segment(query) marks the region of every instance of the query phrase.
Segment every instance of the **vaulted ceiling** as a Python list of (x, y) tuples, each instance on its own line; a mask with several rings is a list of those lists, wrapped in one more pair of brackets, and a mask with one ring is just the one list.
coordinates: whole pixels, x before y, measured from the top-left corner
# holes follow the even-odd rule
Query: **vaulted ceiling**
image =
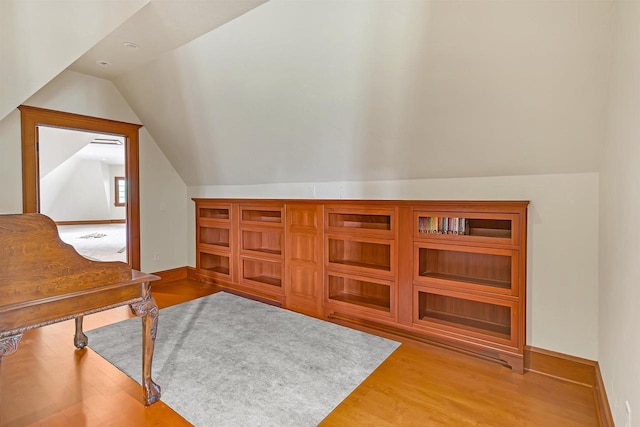
[[(115, 84), (187, 185), (305, 182), (515, 175), (598, 171), (604, 128), (612, 38), (611, 17), (615, 2), (500, 1), (356, 0), (283, 0), (232, 2), (184, 2), (186, 8), (201, 12), (197, 18), (177, 18), (179, 1), (154, 0), (75, 62), (71, 69), (113, 80)], [(111, 72), (94, 66), (104, 52), (114, 52), (125, 40), (141, 44), (127, 67), (116, 64)], [(172, 4), (172, 14), (153, 10), (165, 1)], [(154, 30), (164, 42), (162, 47), (152, 46)], [(229, 8), (214, 14), (211, 3)], [(136, 34), (135, 28), (157, 29)]]

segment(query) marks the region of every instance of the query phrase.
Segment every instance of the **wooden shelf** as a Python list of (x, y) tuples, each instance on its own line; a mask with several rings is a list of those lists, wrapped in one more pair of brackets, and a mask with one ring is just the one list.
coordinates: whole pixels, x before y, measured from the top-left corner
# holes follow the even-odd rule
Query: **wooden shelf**
[(230, 275), (230, 259), (228, 255), (214, 254), (212, 253), (200, 252), (199, 261), (199, 268), (206, 271), (218, 273), (226, 275)]
[(510, 303), (500, 303), (471, 299), (471, 297), (461, 297), (436, 293), (425, 289), (417, 291), (417, 317), (419, 321), (426, 321), (436, 325), (446, 326), (450, 328), (461, 329), (471, 332), (501, 339), (509, 342), (513, 341), (512, 328), (512, 308)]
[(328, 262), (331, 264), (336, 264), (367, 269), (387, 271), (391, 271), (391, 245), (387, 242), (376, 242), (333, 238), (328, 238)]
[(486, 279), (479, 278), (466, 276), (445, 274), (439, 273), (430, 273), (426, 272), (420, 274), (421, 277), (425, 277), (429, 278), (449, 281), (462, 282), (496, 288), (503, 289), (511, 289), (511, 281), (505, 281)]
[(367, 236), (391, 239), (395, 238), (396, 222), (396, 209), (387, 207), (383, 208), (370, 206), (352, 207), (327, 206), (325, 209), (325, 233), (350, 235), (357, 236)]
[(485, 237), (497, 238), (506, 239), (511, 239), (511, 230), (507, 230), (486, 228), (470, 228), (468, 235), (472, 236)]
[(390, 271), (390, 267), (388, 266), (378, 264), (347, 260), (331, 260), (332, 263), (347, 266), (353, 267), (357, 267), (363, 269), (367, 269), (385, 271)]
[(255, 209), (243, 209), (241, 217), (242, 221), (258, 222), (271, 223), (282, 223), (282, 210)]
[(261, 275), (259, 276), (245, 276), (244, 279), (269, 285), (271, 286), (280, 287), (282, 286), (282, 279), (268, 276)]
[(468, 234), (472, 236), (492, 237), (499, 238), (510, 239), (512, 234), (512, 221), (499, 219), (481, 219), (467, 218), (469, 231)]
[(503, 325), (481, 320), (466, 317), (444, 312), (429, 312), (419, 319), (450, 328), (461, 329), (478, 334), (488, 335), (497, 338), (505, 340), (509, 340), (511, 335), (511, 330), (510, 325)]
[(216, 266), (212, 267), (208, 267), (210, 268), (204, 267), (200, 267), (204, 270), (221, 274), (228, 275), (230, 274), (230, 269), (227, 267), (219, 266)]
[(250, 251), (274, 255), (282, 255), (282, 231), (278, 230), (250, 230), (242, 229), (242, 249)]
[(330, 227), (352, 228), (376, 230), (391, 230), (391, 215), (385, 215), (363, 214), (353, 213), (328, 213)]
[(242, 279), (260, 283), (271, 286), (282, 287), (282, 263), (255, 258), (242, 258)]
[(345, 293), (341, 293), (339, 294), (335, 294), (329, 297), (331, 300), (343, 302), (359, 306), (388, 312), (390, 309), (388, 302), (365, 296)]
[(373, 281), (359, 277), (350, 277), (342, 275), (339, 273), (328, 273), (327, 279), (328, 289), (328, 300), (341, 302), (355, 305), (361, 307), (390, 312), (391, 308), (391, 291), (392, 287), (389, 282), (383, 283)]
[(199, 243), (218, 246), (229, 248), (230, 244), (230, 234), (228, 228), (206, 227), (201, 226), (199, 229)]
[(488, 253), (479, 249), (447, 245), (425, 245), (418, 243), (416, 247), (417, 280), (424, 278), (463, 283), (485, 287), (506, 290), (512, 290), (514, 277), (513, 270), (518, 268), (514, 265), (517, 259), (513, 251), (497, 249)]
[(201, 218), (208, 218), (215, 219), (230, 220), (230, 213), (228, 208), (220, 208), (202, 207), (198, 207), (198, 216)]

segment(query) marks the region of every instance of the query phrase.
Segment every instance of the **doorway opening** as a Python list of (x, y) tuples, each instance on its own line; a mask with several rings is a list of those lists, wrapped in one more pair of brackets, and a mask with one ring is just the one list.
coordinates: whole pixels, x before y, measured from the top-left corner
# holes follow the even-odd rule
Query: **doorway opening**
[(126, 183), (124, 137), (120, 135), (98, 133), (39, 125), (38, 130), (39, 189), (40, 197), (40, 213), (47, 215), (56, 222), (61, 239), (75, 248), (77, 252), (89, 259), (101, 261), (128, 261), (126, 247)]
[[(50, 128), (80, 131), (102, 135), (98, 138), (109, 138), (116, 137), (121, 138), (124, 154), (124, 169), (126, 180), (126, 187), (124, 205), (126, 237), (126, 260), (133, 269), (140, 269), (140, 229), (139, 206), (139, 160), (138, 131), (141, 125), (109, 120), (69, 113), (26, 106), (20, 106), (21, 116), (22, 140), (23, 213), (35, 212), (46, 213), (41, 211), (47, 196), (41, 195), (40, 134), (42, 129), (46, 133)], [(112, 197), (116, 199), (116, 193), (114, 188)], [(64, 147), (68, 150), (69, 146)]]

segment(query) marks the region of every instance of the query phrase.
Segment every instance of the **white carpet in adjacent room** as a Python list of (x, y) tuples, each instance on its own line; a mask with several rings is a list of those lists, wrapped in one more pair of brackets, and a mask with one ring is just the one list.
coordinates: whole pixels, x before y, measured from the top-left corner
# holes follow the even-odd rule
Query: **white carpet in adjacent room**
[(92, 260), (105, 261), (118, 261), (127, 262), (126, 239), (126, 224), (122, 223), (115, 223), (111, 224), (66, 225), (58, 225), (59, 235), (64, 242), (71, 245), (83, 256)]

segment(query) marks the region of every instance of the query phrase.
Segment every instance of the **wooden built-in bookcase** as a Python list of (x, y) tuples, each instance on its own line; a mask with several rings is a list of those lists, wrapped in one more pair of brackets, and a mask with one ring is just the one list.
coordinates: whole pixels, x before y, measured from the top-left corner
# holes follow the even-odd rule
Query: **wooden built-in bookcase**
[(502, 361), (522, 373), (525, 338), (527, 201), (418, 201), (194, 199), (196, 206), (197, 268), (200, 279), (247, 295), (271, 300), (295, 311), (344, 324), (357, 324), (465, 350)]

